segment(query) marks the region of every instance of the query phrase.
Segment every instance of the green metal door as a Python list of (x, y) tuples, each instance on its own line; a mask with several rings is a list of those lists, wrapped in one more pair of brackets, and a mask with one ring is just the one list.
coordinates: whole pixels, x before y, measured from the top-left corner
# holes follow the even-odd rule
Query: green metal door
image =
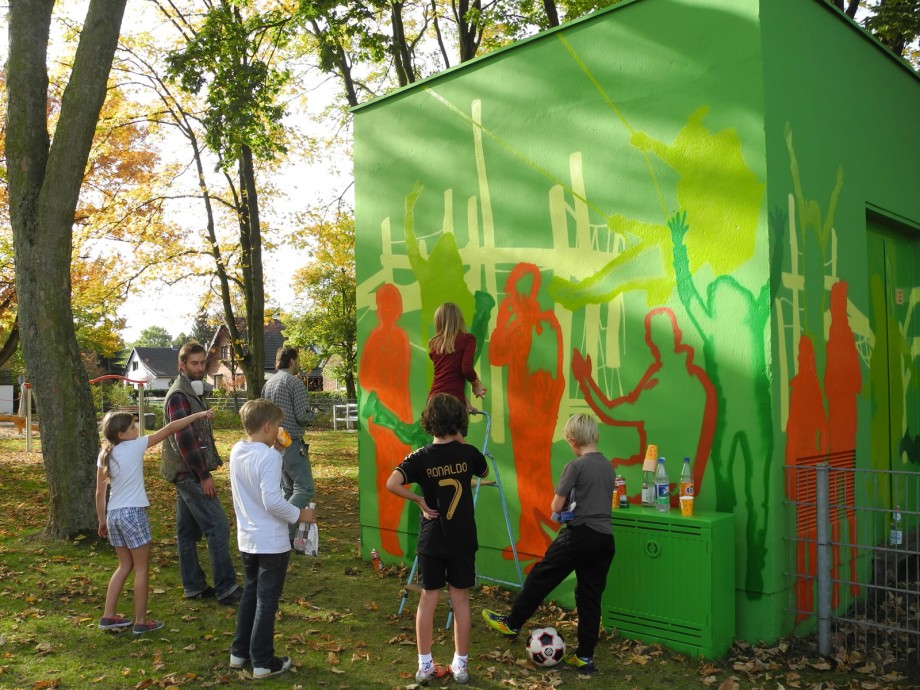
[[(871, 466), (875, 470), (920, 471), (920, 268), (920, 234), (888, 222), (876, 215), (867, 219), (870, 309), (869, 316), (874, 339), (870, 363), (872, 410), (871, 437)], [(879, 504), (891, 506), (899, 504), (906, 509), (910, 500), (907, 483), (896, 479), (890, 486), (884, 481), (879, 487)], [(919, 506), (909, 506), (915, 511)]]

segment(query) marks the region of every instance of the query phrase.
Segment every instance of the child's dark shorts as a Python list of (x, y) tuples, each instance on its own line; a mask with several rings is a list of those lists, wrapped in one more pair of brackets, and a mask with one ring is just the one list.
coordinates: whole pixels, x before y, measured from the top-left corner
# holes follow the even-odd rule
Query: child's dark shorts
[(444, 587), (445, 582), (458, 589), (468, 589), (474, 586), (476, 578), (475, 563), (475, 553), (441, 557), (418, 553), (421, 588), (428, 590), (437, 590)]

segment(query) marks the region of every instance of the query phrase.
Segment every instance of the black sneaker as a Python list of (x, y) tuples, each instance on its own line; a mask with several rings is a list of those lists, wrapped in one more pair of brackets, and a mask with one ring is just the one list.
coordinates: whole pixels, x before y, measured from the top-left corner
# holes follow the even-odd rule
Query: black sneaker
[(149, 632), (158, 630), (164, 627), (164, 623), (161, 621), (153, 620), (149, 620), (143, 623), (135, 623), (133, 627), (133, 634), (137, 636)]
[(252, 673), (253, 678), (258, 679), (262, 679), (281, 674), (291, 668), (292, 662), (289, 657), (276, 657), (271, 659), (267, 666), (263, 667), (254, 665)]
[(183, 597), (187, 600), (210, 599), (215, 597), (216, 593), (213, 587), (209, 586), (206, 589), (199, 593), (194, 595)]
[(241, 599), (242, 595), (242, 591), (239, 587), (230, 594), (222, 598), (217, 599), (217, 602), (222, 605), (229, 606), (237, 606)]

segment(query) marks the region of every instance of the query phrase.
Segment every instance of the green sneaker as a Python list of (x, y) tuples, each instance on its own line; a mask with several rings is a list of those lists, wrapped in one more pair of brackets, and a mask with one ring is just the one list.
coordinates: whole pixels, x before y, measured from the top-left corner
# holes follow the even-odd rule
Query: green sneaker
[(520, 629), (515, 629), (508, 626), (507, 621), (508, 616), (503, 616), (489, 609), (482, 610), (482, 616), (488, 626), (500, 633), (508, 637), (515, 637), (520, 633)]
[(571, 653), (564, 658), (565, 663), (581, 674), (588, 674), (595, 673), (598, 669), (594, 666), (592, 658), (580, 657), (573, 653)]

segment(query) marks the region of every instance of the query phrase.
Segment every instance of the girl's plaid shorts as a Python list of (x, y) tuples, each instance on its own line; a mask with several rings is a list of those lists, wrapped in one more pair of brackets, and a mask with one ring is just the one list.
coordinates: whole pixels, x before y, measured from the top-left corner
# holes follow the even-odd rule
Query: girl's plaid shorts
[(114, 547), (126, 546), (130, 549), (138, 548), (150, 542), (152, 537), (148, 518), (145, 507), (131, 507), (129, 508), (118, 508), (107, 513), (107, 522), (110, 544)]

